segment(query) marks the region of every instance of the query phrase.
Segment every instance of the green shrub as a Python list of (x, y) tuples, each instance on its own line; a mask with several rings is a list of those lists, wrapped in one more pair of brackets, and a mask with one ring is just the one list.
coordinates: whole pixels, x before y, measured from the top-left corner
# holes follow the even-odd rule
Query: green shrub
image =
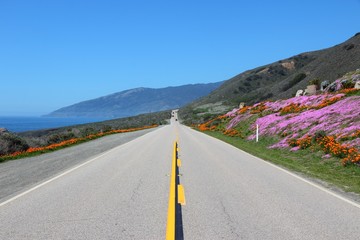
[(80, 133), (82, 137), (85, 137), (92, 134), (96, 134), (98, 131), (97, 132), (94, 128), (90, 127), (85, 127), (87, 128), (81, 129), (81, 133)]
[(298, 74), (290, 81), (284, 86), (283, 85), (282, 91), (286, 91), (301, 81), (306, 78), (307, 75), (304, 73), (300, 73)]
[(60, 142), (68, 140), (76, 137), (74, 133), (72, 132), (67, 131), (67, 132), (55, 134), (49, 136), (48, 139), (48, 144), (60, 143)]
[(342, 85), (344, 89), (354, 88), (355, 84), (353, 81), (349, 80), (342, 82)]
[(19, 137), (11, 133), (4, 133), (0, 135), (0, 155), (6, 155), (14, 153), (14, 152), (25, 151), (29, 148), (29, 146), (26, 141)]
[(315, 79), (311, 79), (309, 82), (309, 85), (318, 85), (316, 86), (320, 85), (320, 81), (322, 81), (318, 78), (313, 78)]
[(327, 136), (326, 132), (322, 130), (318, 130), (320, 131), (315, 132), (314, 138), (315, 142), (316, 140), (324, 138), (326, 136)]

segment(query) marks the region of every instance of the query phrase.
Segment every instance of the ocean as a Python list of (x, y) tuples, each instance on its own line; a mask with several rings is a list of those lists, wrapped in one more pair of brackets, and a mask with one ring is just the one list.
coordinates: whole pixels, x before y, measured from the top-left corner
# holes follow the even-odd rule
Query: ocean
[(61, 127), (74, 125), (88, 123), (103, 121), (109, 119), (101, 118), (71, 118), (37, 117), (0, 117), (0, 128), (5, 128), (12, 132), (22, 132), (27, 131), (44, 129)]

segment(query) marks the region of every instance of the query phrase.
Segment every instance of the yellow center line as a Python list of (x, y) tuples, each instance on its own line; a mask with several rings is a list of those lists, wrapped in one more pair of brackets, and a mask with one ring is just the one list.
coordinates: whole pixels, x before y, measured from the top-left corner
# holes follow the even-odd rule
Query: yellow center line
[(166, 240), (170, 240), (175, 239), (175, 203), (176, 197), (175, 193), (176, 175), (176, 159), (177, 151), (176, 153), (177, 147), (177, 142), (174, 143), (174, 144), (172, 160), (172, 164), (170, 178), (170, 191), (169, 195), (168, 216), (167, 223), (166, 236)]
[(176, 180), (178, 176), (177, 175), (178, 169), (181, 165), (181, 161), (178, 157), (178, 152), (179, 150), (177, 141), (174, 142), (172, 161), (170, 179), (170, 187), (168, 209), (168, 214), (166, 232), (166, 240), (173, 240), (175, 239), (176, 229), (176, 208), (177, 204), (185, 205), (186, 203), (184, 191), (184, 187), (176, 182), (179, 180)]
[(179, 183), (178, 188), (178, 204), (185, 205), (186, 205), (186, 203), (184, 189), (183, 185), (180, 185)]

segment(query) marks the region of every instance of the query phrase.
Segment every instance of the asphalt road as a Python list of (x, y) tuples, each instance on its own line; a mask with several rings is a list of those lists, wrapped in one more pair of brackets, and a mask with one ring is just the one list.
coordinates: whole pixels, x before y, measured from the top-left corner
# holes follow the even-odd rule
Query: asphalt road
[(0, 164), (0, 202), (12, 197), (25, 189), (35, 185), (62, 172), (87, 160), (105, 152), (115, 147), (128, 142), (145, 134), (154, 130), (155, 129), (147, 129), (147, 130), (111, 135), (85, 143), (46, 154), (28, 158), (5, 162)]
[(185, 239), (318, 239), (360, 239), (360, 204), (353, 205), (330, 194), (278, 168), (218, 140), (180, 126), (179, 134), (182, 165), (181, 172), (183, 176), (181, 180), (185, 190), (187, 205), (182, 210)]
[(169, 188), (169, 174), (171, 166), (172, 150), (174, 140), (179, 139), (179, 153), (182, 164), (180, 171), (180, 180), (185, 189), (186, 205), (182, 207), (183, 239), (360, 239), (360, 207), (357, 203), (349, 202), (263, 161), (242, 152), (227, 144), (173, 122), (171, 125), (153, 131), (101, 154), (97, 154), (74, 168), (70, 168), (54, 179), (47, 179), (40, 187), (30, 188), (22, 195), (0, 205), (0, 239), (165, 239)]

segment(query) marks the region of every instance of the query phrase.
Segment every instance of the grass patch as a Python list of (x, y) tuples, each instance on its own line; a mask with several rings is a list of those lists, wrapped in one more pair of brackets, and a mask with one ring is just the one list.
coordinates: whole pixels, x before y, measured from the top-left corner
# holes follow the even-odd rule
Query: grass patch
[(313, 151), (310, 149), (306, 149), (293, 152), (288, 149), (270, 149), (267, 147), (275, 143), (275, 141), (269, 138), (263, 138), (257, 143), (254, 141), (250, 141), (239, 138), (237, 138), (226, 136), (219, 132), (206, 131), (204, 133), (228, 143), (253, 155), (273, 163), (312, 178), (317, 178), (337, 187), (338, 187), (347, 192), (352, 192), (360, 194), (360, 167), (353, 165), (343, 167), (337, 158), (332, 157), (327, 159), (322, 159), (323, 153), (320, 151)]
[(251, 117), (246, 120), (241, 122), (241, 124), (239, 124), (234, 128), (236, 129), (240, 132), (241, 132), (244, 137), (244, 138), (249, 136), (254, 133), (253, 132), (251, 129), (251, 125), (255, 123), (255, 122), (258, 117), (257, 115), (252, 115)]

